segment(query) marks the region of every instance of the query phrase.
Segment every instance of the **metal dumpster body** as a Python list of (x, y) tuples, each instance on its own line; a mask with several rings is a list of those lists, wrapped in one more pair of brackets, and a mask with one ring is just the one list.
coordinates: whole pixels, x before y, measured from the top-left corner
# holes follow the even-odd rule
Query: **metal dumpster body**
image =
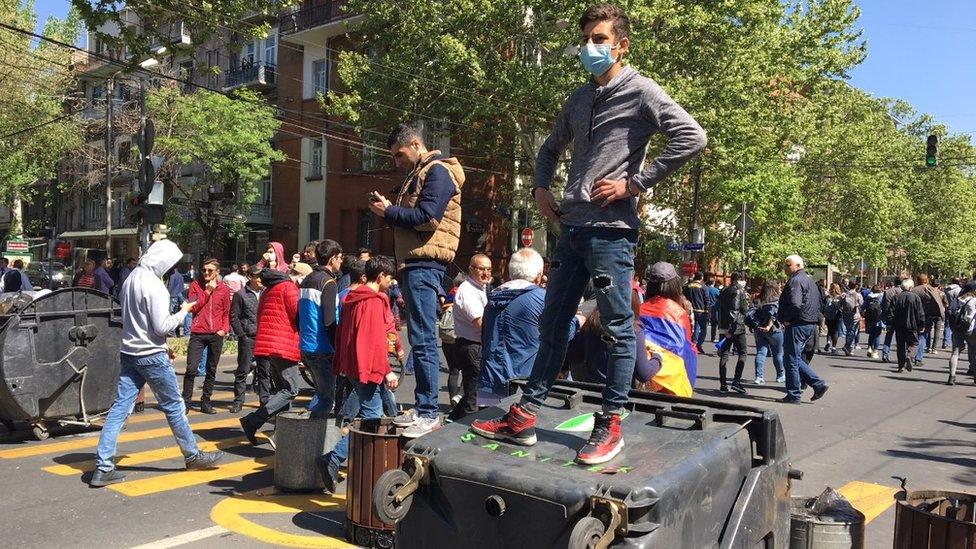
[(37, 426), (48, 420), (62, 420), (68, 417), (86, 425), (92, 416), (107, 411), (115, 400), (120, 367), (120, 349), (122, 333), (121, 305), (112, 296), (91, 289), (69, 288), (41, 295), (21, 307), (17, 307), (0, 316), (0, 419), (7, 421), (25, 421)]
[[(723, 403), (632, 392), (632, 411), (621, 421), (627, 447), (606, 465), (587, 466), (574, 463), (575, 452), (590, 434), (592, 413), (600, 410), (601, 387), (560, 381), (547, 407), (538, 414), (536, 446), (524, 447), (482, 438), (468, 431), (471, 419), (497, 416), (519, 397), (513, 395), (497, 406), (417, 439), (407, 446), (405, 461), (416, 455), (427, 463), (427, 471), (403, 519), (397, 525), (397, 546), (403, 548), (591, 547), (594, 539), (580, 544), (579, 527), (595, 525), (594, 516), (614, 532), (611, 547), (666, 547), (675, 548), (746, 547), (785, 548), (789, 546), (790, 512), (789, 466), (782, 429), (777, 413)], [(617, 506), (620, 523), (609, 520), (607, 510)]]

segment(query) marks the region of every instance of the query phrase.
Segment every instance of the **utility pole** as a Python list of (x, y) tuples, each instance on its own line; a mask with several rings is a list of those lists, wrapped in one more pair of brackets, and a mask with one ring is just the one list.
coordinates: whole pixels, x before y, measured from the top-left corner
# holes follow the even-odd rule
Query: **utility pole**
[(741, 237), (741, 261), (740, 270), (744, 271), (746, 266), (746, 236), (748, 220), (747, 219), (747, 202), (743, 201), (741, 205), (741, 225), (740, 229)]
[[(145, 139), (145, 132), (147, 116), (146, 107), (146, 99), (145, 80), (141, 75), (139, 78), (139, 86), (140, 128), (143, 133), (142, 139)], [(149, 224), (145, 222), (144, 216), (140, 216), (138, 224), (140, 255), (145, 254), (150, 244), (150, 229)], [(141, 174), (145, 168), (145, 162), (141, 162), (139, 168)], [(140, 177), (135, 180), (138, 187), (140, 179)], [(138, 189), (137, 193), (142, 191), (142, 189)], [(151, 187), (152, 183), (150, 180), (149, 184)]]
[(112, 208), (113, 204), (112, 195), (112, 163), (114, 148), (113, 123), (114, 110), (113, 106), (114, 102), (114, 76), (107, 80), (106, 111), (105, 153), (106, 207), (106, 257), (110, 257), (112, 248)]

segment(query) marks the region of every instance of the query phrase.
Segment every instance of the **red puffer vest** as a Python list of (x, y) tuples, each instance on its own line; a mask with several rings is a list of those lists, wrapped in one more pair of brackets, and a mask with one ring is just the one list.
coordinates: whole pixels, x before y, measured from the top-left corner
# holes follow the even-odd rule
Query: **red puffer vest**
[(258, 307), (258, 321), (254, 355), (261, 357), (276, 357), (295, 362), (300, 361), (298, 308), (299, 290), (296, 284), (284, 273), (265, 269), (262, 273), (262, 280), (267, 288), (262, 295)]

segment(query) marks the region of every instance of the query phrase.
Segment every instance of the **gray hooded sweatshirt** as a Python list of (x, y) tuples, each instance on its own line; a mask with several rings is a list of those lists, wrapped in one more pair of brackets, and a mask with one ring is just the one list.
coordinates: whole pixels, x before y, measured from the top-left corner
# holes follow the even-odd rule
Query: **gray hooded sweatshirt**
[(123, 335), (121, 353), (134, 356), (144, 356), (167, 351), (166, 339), (168, 334), (183, 322), (186, 313), (182, 311), (170, 315), (170, 295), (161, 277), (182, 258), (183, 254), (174, 242), (167, 240), (163, 240), (153, 243), (139, 261), (138, 265), (124, 281), (118, 293), (123, 312)]
[[(534, 187), (549, 188), (561, 155), (572, 141), (573, 146), (571, 167), (559, 211), (560, 221), (565, 225), (639, 229), (637, 198), (617, 200), (605, 209), (600, 203), (590, 203), (590, 194), (596, 182), (604, 178), (621, 179), (629, 178), (640, 189), (646, 191), (679, 168), (704, 148), (707, 141), (702, 127), (656, 83), (630, 67), (623, 67), (620, 73), (602, 88), (593, 79), (570, 95), (555, 123), (554, 129), (539, 151), (536, 166)], [(644, 163), (650, 138), (659, 131), (669, 138), (669, 143), (663, 152), (646, 167)]]

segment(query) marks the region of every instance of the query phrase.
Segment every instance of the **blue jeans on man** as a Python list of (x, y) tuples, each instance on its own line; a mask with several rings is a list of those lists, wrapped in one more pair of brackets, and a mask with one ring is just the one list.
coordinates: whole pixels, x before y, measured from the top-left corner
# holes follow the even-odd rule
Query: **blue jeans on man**
[(530, 408), (543, 404), (565, 360), (569, 339), (568, 326), (574, 317), (588, 281), (592, 280), (601, 322), (608, 344), (609, 355), (606, 384), (603, 391), (603, 413), (621, 413), (626, 407), (636, 361), (636, 339), (631, 299), (637, 231), (625, 229), (568, 226), (564, 225), (552, 261), (544, 308), (540, 322), (540, 346), (521, 403)]
[(844, 328), (845, 338), (845, 342), (844, 351), (848, 353), (852, 352), (858, 343), (860, 333), (859, 330), (859, 317), (852, 315), (844, 315), (842, 319), (842, 324)]
[(411, 267), (403, 270), (403, 280), (402, 289), (407, 308), (407, 323), (408, 335), (416, 378), (415, 394), (417, 413), (419, 417), (434, 418), (438, 416), (438, 399), (440, 364), (440, 357), (438, 349), (437, 315), (439, 307), (437, 293), (442, 290), (443, 270), (427, 267)]
[(694, 316), (693, 339), (699, 352), (703, 354), (703, 348), (702, 346), (705, 339), (708, 326), (709, 315), (709, 311), (695, 311)]
[(934, 350), (935, 344), (929, 345), (929, 342), (933, 342), (933, 338), (937, 337), (939, 330), (936, 329), (937, 324), (941, 324), (941, 319), (937, 317), (932, 317), (926, 316), (924, 327), (924, 331), (919, 335), (918, 348), (915, 357), (916, 362), (924, 360), (924, 355), (927, 350)]
[[(355, 395), (359, 403), (359, 417), (363, 419), (371, 419), (383, 417), (383, 400), (381, 396), (380, 385), (373, 383), (362, 383), (353, 381), (354, 387)], [(340, 465), (347, 460), (349, 449), (348, 435), (341, 438), (332, 450), (327, 455), (327, 460), (332, 462), (334, 466)], [(350, 399), (354, 396), (350, 394)]]
[(311, 374), (314, 385), (315, 394), (309, 408), (312, 419), (321, 418), (327, 418), (333, 407), (335, 395), (335, 377), (332, 369), (334, 354), (314, 353), (301, 351), (302, 361)]
[(784, 376), (783, 358), (784, 336), (782, 330), (778, 330), (767, 333), (757, 329), (755, 333), (756, 343), (755, 373), (756, 380), (764, 379), (764, 369), (767, 356), (772, 356), (777, 378), (778, 379)]
[(197, 454), (199, 450), (193, 433), (186, 416), (186, 411), (175, 372), (166, 352), (160, 352), (145, 356), (136, 356), (121, 354), (121, 368), (116, 399), (108, 412), (101, 432), (97, 449), (96, 467), (99, 471), (108, 472), (115, 469), (114, 457), (116, 453), (118, 436), (132, 410), (139, 391), (148, 383), (164, 414), (184, 457), (189, 458)]
[(812, 324), (799, 324), (786, 326), (784, 333), (784, 366), (786, 377), (787, 399), (794, 402), (800, 401), (802, 397), (801, 382), (817, 391), (826, 387), (826, 382), (819, 377), (805, 360), (804, 351), (810, 339), (814, 336), (817, 325)]

